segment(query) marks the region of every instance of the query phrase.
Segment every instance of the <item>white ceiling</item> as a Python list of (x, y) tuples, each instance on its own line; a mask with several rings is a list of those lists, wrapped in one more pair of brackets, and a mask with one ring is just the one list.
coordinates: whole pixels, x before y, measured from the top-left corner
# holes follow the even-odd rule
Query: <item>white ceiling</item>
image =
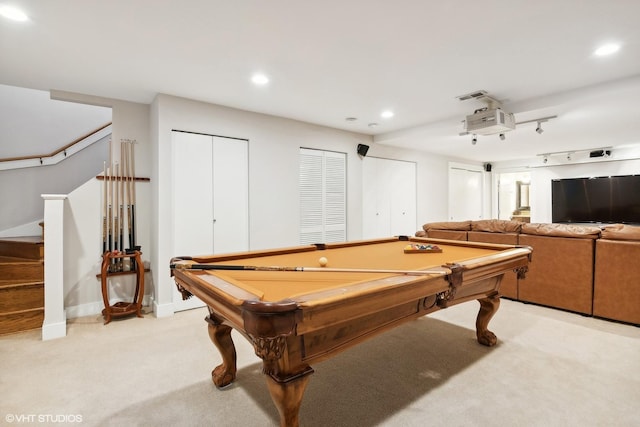
[[(372, 0), (275, 1), (169, 0), (14, 0), (31, 18), (26, 24), (0, 19), (0, 84), (42, 90), (61, 90), (150, 104), (158, 92), (374, 135), (374, 142), (413, 148), (485, 162), (531, 157), (541, 153), (640, 143), (640, 40), (640, 1), (634, 0), (447, 0), (401, 0), (392, 2)], [(542, 136), (534, 132), (535, 124), (522, 125), (501, 142), (497, 136), (479, 136), (477, 145), (472, 145), (469, 136), (459, 136), (464, 116), (485, 105), (477, 101), (459, 101), (456, 96), (480, 89), (488, 91), (521, 121), (552, 115), (559, 117), (545, 124)], [(622, 49), (612, 57), (598, 58), (592, 54), (596, 47), (609, 40), (621, 43)], [(248, 81), (257, 70), (271, 77), (268, 86), (256, 87)], [(391, 108), (396, 115), (388, 120), (380, 117), (381, 111)]]

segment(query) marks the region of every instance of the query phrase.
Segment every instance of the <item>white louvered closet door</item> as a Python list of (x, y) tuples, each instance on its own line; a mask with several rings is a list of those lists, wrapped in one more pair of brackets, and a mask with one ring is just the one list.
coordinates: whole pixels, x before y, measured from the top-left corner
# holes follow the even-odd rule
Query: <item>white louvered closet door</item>
[(346, 240), (346, 155), (341, 153), (300, 148), (299, 163), (300, 237), (300, 244), (342, 242)]

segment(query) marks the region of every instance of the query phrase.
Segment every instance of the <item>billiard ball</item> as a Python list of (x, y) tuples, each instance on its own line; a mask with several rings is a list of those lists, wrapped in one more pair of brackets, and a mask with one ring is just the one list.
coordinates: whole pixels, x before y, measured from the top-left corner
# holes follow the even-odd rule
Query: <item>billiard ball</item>
[(320, 265), (320, 266), (325, 267), (327, 265), (328, 261), (326, 257), (320, 257), (318, 261)]

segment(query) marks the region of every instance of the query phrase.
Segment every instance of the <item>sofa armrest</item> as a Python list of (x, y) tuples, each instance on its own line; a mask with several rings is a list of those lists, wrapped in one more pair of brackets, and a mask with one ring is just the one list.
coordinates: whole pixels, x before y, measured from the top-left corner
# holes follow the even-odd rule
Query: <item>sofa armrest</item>
[(488, 219), (486, 220), (477, 220), (471, 222), (471, 230), (474, 231), (484, 232), (501, 233), (520, 233), (523, 223), (518, 221), (503, 220), (495, 219)]

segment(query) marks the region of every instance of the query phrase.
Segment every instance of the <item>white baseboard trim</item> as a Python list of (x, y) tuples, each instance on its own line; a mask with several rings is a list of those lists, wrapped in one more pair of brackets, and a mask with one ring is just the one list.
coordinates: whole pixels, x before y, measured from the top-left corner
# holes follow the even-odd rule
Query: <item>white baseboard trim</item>
[(65, 317), (63, 321), (54, 323), (47, 324), (46, 321), (43, 323), (42, 330), (42, 339), (43, 341), (61, 338), (66, 336), (66, 314), (63, 314)]
[(159, 304), (154, 299), (153, 304), (153, 310), (156, 318), (168, 317), (173, 316), (175, 312), (174, 305), (173, 303), (163, 304)]
[(69, 318), (75, 318), (95, 315), (100, 314), (104, 307), (103, 303), (99, 302), (91, 302), (93, 303), (80, 304), (80, 305), (65, 307)]
[[(87, 303), (74, 306), (66, 307), (66, 311), (69, 318), (75, 318), (88, 316), (101, 315), (104, 308), (104, 303), (101, 301), (94, 301), (96, 302)], [(143, 307), (150, 305), (151, 298), (147, 295), (143, 299)], [(112, 305), (121, 300), (116, 299), (109, 301)]]

